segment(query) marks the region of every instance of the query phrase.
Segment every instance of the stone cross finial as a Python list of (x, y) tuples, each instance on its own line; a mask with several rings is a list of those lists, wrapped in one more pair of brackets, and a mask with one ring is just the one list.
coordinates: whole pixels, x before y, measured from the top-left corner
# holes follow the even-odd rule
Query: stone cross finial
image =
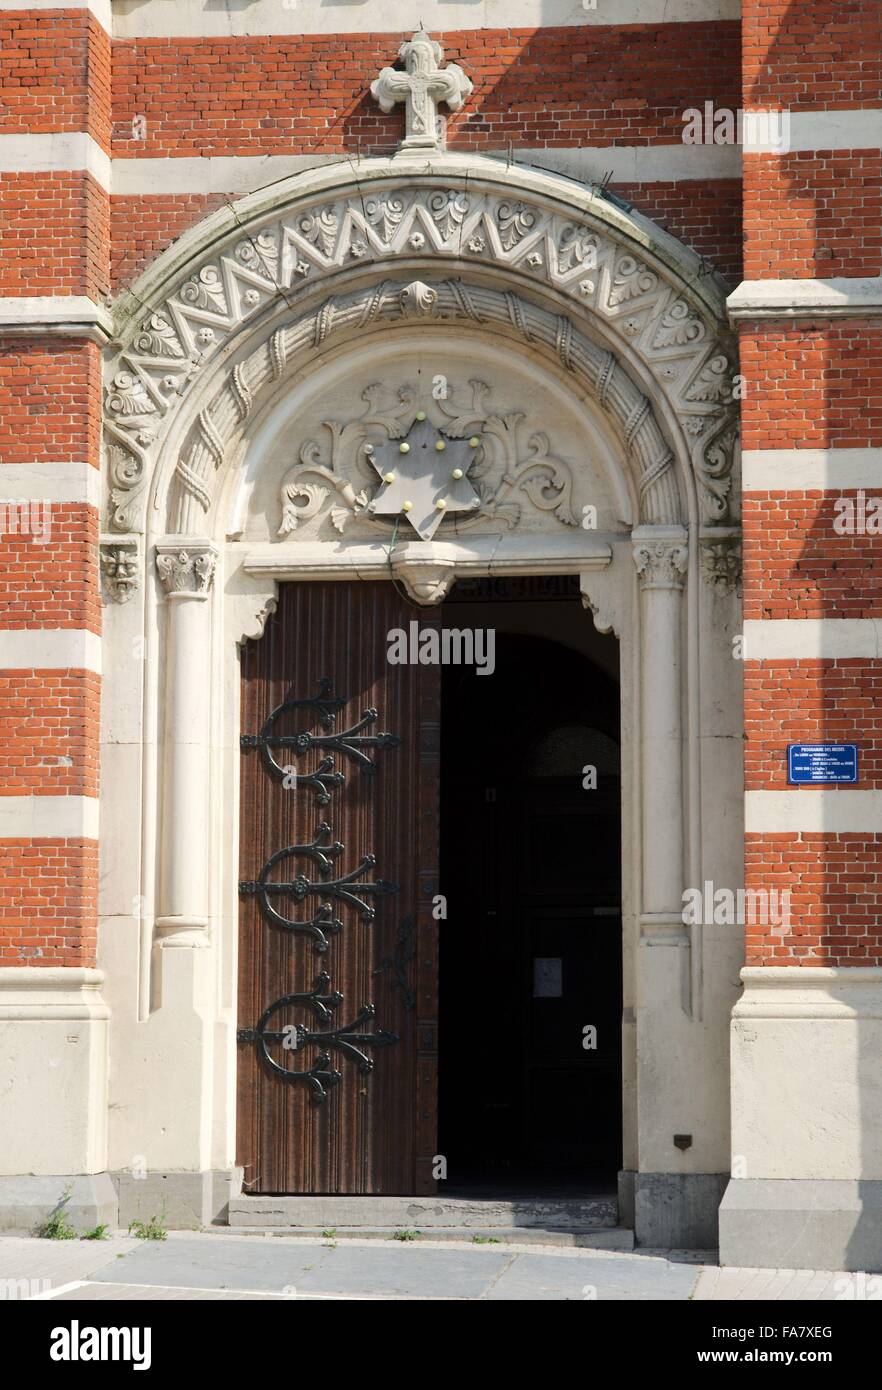
[(439, 65), (443, 58), (443, 50), (440, 44), (432, 40), (421, 26), (411, 39), (400, 46), (399, 56), (405, 67), (404, 73), (388, 66), (382, 69), (380, 75), (371, 85), (370, 91), (384, 113), (390, 113), (397, 102), (406, 102), (406, 137), (401, 146), (402, 150), (440, 148), (437, 124), (437, 105), (443, 101), (454, 111), (460, 108), (473, 89), (473, 84), (460, 67), (452, 63), (442, 70)]

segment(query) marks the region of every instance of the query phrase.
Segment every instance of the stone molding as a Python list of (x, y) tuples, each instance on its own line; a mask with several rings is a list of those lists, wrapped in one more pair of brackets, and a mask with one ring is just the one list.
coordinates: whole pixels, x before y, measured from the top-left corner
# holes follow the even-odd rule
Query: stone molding
[(876, 277), (843, 277), (827, 279), (774, 279), (742, 282), (726, 300), (730, 321), (765, 319), (822, 318), (857, 318), (882, 314), (882, 276)]

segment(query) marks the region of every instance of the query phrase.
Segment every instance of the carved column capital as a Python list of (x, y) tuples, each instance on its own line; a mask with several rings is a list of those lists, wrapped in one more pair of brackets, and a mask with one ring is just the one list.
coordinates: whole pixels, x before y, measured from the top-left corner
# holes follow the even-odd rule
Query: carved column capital
[(210, 541), (189, 537), (181, 537), (159, 542), (156, 547), (156, 565), (160, 580), (169, 597), (189, 597), (206, 598), (210, 591), (217, 562), (218, 548)]
[(681, 590), (684, 584), (689, 555), (687, 533), (679, 527), (647, 526), (634, 529), (632, 533), (634, 559), (642, 589), (666, 589)]

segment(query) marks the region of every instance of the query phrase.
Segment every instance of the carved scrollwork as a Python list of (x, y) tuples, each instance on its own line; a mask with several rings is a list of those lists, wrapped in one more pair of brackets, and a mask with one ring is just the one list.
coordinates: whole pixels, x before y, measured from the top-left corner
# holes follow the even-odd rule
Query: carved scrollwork
[[(472, 526), (488, 515), (512, 528), (520, 521), (524, 499), (539, 512), (552, 513), (563, 526), (578, 525), (573, 509), (573, 474), (571, 465), (552, 451), (547, 433), (530, 431), (521, 412), (497, 413), (492, 410), (490, 386), (473, 378), (465, 388), (452, 383), (445, 399), (426, 401), (423, 410), (413, 388), (406, 385), (397, 389), (379, 382), (364, 388), (367, 411), (350, 423), (328, 421), (323, 427), (331, 438), (329, 452), (315, 439), (306, 440), (299, 450), (299, 462), (284, 478), (281, 487), (282, 518), (278, 534), (289, 537), (302, 522), (329, 508), (332, 526), (340, 533), (355, 516), (369, 523), (391, 514), (378, 506), (378, 497), (393, 486), (389, 467), (385, 441), (401, 441), (408, 432), (428, 431), (429, 456), (434, 462), (437, 450), (445, 450), (452, 469), (459, 461), (458, 449), (464, 454), (453, 474), (463, 495), (451, 488), (447, 514), (458, 527)], [(356, 490), (359, 465), (366, 460), (373, 464), (372, 487)], [(417, 498), (425, 491), (416, 475), (403, 491)], [(438, 514), (422, 535), (432, 533), (443, 518)], [(453, 449), (453, 440), (470, 442)], [(385, 484), (377, 490), (378, 475)]]

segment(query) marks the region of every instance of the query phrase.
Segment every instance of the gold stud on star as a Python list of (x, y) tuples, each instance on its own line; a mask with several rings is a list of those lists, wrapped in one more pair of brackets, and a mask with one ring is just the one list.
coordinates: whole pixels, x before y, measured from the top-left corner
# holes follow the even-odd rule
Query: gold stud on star
[(405, 500), (402, 504), (402, 511), (407, 512), (411, 510), (413, 505), (410, 500)]
[(469, 440), (470, 447), (475, 448), (479, 447), (480, 441), (477, 436), (472, 436)]
[(456, 480), (460, 480), (464, 476), (462, 468), (457, 468), (453, 470), (452, 477)]
[(437, 440), (435, 447), (436, 451), (441, 452), (446, 449), (446, 443), (442, 440)]
[(391, 484), (394, 480), (395, 477), (394, 473), (390, 471), (383, 475), (383, 481), (388, 484)]
[(399, 451), (403, 454), (407, 454), (410, 450), (410, 446), (408, 442), (404, 441), (399, 444)]
[(447, 503), (443, 498), (437, 500), (435, 504), (436, 509), (441, 510), (445, 510)]
[(416, 413), (416, 417), (415, 417), (417, 421), (424, 421), (426, 418), (426, 413), (421, 410)]

